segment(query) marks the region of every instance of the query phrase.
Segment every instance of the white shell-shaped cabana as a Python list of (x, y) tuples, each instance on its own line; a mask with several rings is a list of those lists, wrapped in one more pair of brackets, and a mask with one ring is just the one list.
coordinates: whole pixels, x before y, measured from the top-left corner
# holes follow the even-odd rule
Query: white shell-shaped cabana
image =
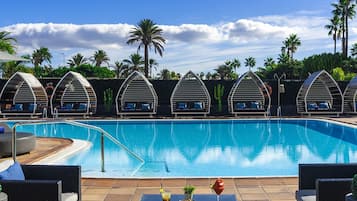
[(357, 113), (357, 76), (353, 78), (346, 87), (344, 92), (343, 95), (344, 99), (344, 103), (343, 112), (346, 113), (351, 113), (349, 114)]
[(31, 116), (36, 115), (41, 115), (44, 108), (47, 108), (48, 102), (47, 94), (43, 86), (36, 77), (29, 73), (19, 72), (14, 73), (5, 84), (0, 94), (1, 110), (1, 115), (27, 115)]
[(64, 75), (56, 86), (50, 99), (51, 109), (51, 114), (55, 116), (60, 115), (84, 115), (94, 114), (96, 111), (97, 103), (97, 99), (96, 94), (93, 88), (86, 78), (85, 78), (79, 73), (70, 71)]
[(309, 114), (307, 115), (316, 114), (338, 114), (342, 113), (343, 109), (343, 97), (340, 88), (337, 83), (327, 71), (322, 70), (313, 73), (306, 79), (300, 88), (297, 95), (296, 100), (297, 112), (300, 114)]
[(153, 86), (147, 78), (141, 73), (137, 71), (135, 71), (129, 75), (123, 83), (120, 88), (117, 94), (116, 99), (116, 105), (117, 115), (153, 115), (157, 113), (158, 98), (155, 90)]
[(271, 103), (271, 99), (270, 95), (271, 91), (270, 92), (266, 85), (253, 71), (248, 71), (241, 76), (234, 84), (231, 89), (228, 96), (228, 109), (230, 113), (235, 115), (240, 114), (262, 114), (267, 115), (270, 110)]
[(202, 114), (205, 116), (210, 113), (211, 99), (210, 95), (205, 85), (201, 79), (195, 74), (191, 71), (187, 72), (179, 81), (176, 85), (173, 91), (170, 99), (171, 105), (171, 113), (176, 116), (179, 114)]

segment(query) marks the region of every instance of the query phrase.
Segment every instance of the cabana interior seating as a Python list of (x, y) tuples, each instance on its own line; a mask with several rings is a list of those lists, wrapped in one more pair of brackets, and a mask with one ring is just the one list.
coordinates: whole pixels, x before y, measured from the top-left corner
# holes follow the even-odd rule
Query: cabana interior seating
[(123, 83), (120, 88), (116, 98), (116, 106), (117, 114), (121, 116), (126, 115), (150, 115), (156, 114), (158, 102), (158, 98), (153, 86), (147, 78), (141, 73), (137, 71), (133, 71)]
[(241, 76), (235, 83), (232, 87), (228, 96), (228, 108), (230, 113), (235, 115), (240, 114), (262, 114), (267, 115), (270, 109), (270, 105), (271, 101), (270, 96), (271, 90), (270, 92), (266, 85), (253, 71), (248, 71)]
[(95, 92), (93, 88), (89, 82), (80, 74), (75, 72), (70, 71), (65, 75), (63, 77), (56, 86), (50, 99), (51, 107), (51, 114), (55, 116), (58, 115), (82, 115), (84, 116), (96, 113), (97, 100)]
[(345, 89), (344, 94), (343, 92), (344, 103), (343, 112), (345, 113), (352, 114), (356, 114), (357, 112), (357, 76), (351, 80)]
[(316, 114), (338, 114), (342, 113), (343, 107), (343, 97), (340, 89), (338, 85), (331, 75), (324, 70), (315, 72), (308, 77), (304, 82), (300, 88), (296, 97), (297, 111), (300, 114), (309, 114), (307, 115)]
[(17, 72), (11, 76), (4, 86), (0, 94), (1, 111), (1, 115), (5, 116), (8, 115), (24, 115), (29, 116), (42, 115), (44, 108), (47, 108), (48, 104), (47, 95), (45, 90), (40, 82), (30, 73)]
[(171, 112), (176, 116), (180, 114), (201, 114), (206, 115), (210, 113), (210, 108), (211, 100), (210, 95), (205, 85), (200, 78), (191, 71), (190, 71), (182, 77), (176, 85), (173, 91), (170, 99), (171, 105)]

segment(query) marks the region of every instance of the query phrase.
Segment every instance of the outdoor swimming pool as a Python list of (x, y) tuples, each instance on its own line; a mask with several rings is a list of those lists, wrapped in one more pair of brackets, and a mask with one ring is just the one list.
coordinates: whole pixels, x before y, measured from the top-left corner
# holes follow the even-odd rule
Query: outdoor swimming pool
[(97, 126), (105, 130), (135, 153), (146, 162), (142, 163), (125, 150), (109, 140), (105, 138), (105, 173), (101, 173), (100, 146), (100, 136), (98, 132), (90, 129), (66, 124), (28, 125), (18, 127), (17, 131), (25, 131), (34, 132), (37, 136), (54, 137), (61, 137), (87, 140), (92, 142), (92, 147), (57, 163), (62, 164), (77, 164), (82, 165), (83, 177), (182, 177), (253, 176), (284, 176), (297, 175), (298, 163), (323, 162), (341, 163), (357, 162), (357, 127), (346, 126), (326, 121), (318, 120), (294, 119), (286, 119), (282, 120), (153, 120), (83, 121), (79, 122)]

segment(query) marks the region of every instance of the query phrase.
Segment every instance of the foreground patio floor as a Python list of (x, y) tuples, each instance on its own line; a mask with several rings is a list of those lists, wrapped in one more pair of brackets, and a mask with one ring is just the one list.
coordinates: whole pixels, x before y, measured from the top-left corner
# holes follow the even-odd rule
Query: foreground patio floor
[[(140, 201), (142, 194), (158, 194), (159, 192), (161, 182), (164, 188), (174, 194), (183, 194), (183, 185), (190, 184), (196, 186), (195, 194), (215, 194), (209, 188), (210, 183), (214, 183), (215, 179), (192, 179), (189, 178), (185, 179), (82, 179), (82, 201)], [(281, 177), (282, 178), (224, 178), (225, 188), (222, 194), (235, 194), (238, 201), (291, 201), (295, 200), (294, 194), (297, 189), (297, 184), (298, 182), (296, 177), (285, 178)]]

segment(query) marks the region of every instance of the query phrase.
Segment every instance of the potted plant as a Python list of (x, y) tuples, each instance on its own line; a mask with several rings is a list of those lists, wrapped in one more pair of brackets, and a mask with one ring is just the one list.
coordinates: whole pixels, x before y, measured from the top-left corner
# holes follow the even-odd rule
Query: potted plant
[(347, 194), (345, 197), (345, 201), (357, 201), (357, 175), (356, 173), (353, 177), (351, 188), (351, 193)]
[(183, 190), (184, 190), (184, 200), (187, 201), (192, 201), (193, 199), (193, 193), (195, 189), (195, 187), (191, 185), (186, 185)]

